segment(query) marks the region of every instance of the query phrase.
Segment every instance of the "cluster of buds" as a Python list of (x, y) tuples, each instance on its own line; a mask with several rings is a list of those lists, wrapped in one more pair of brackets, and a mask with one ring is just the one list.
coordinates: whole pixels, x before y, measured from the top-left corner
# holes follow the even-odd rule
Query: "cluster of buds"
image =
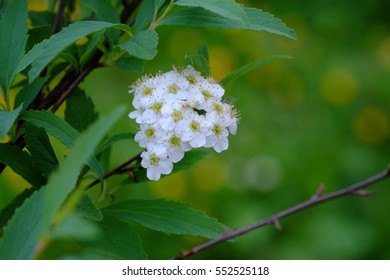
[(224, 89), (211, 78), (205, 78), (190, 65), (183, 69), (175, 69), (166, 73), (153, 76), (144, 76), (132, 85), (129, 92), (134, 94), (133, 105), (135, 109), (128, 116), (139, 124), (139, 130), (134, 138), (140, 146), (147, 149), (141, 155), (141, 165), (147, 169), (147, 177), (151, 180), (159, 180), (162, 174), (170, 174), (173, 168), (173, 163), (179, 162), (183, 158), (186, 151), (201, 147), (212, 148), (218, 153), (228, 149), (228, 135), (237, 133), (238, 114), (232, 105), (223, 101)]

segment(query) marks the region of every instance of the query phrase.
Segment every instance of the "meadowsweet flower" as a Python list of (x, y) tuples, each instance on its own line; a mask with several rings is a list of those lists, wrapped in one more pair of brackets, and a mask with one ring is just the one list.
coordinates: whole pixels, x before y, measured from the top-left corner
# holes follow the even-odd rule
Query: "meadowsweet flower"
[(227, 149), (229, 144), (228, 139), (229, 134), (236, 134), (239, 117), (237, 110), (230, 104), (223, 101), (224, 89), (211, 78), (205, 78), (190, 65), (182, 69), (175, 69), (163, 74), (159, 74), (154, 77), (146, 76), (141, 78), (131, 86), (129, 92), (134, 95), (132, 103), (135, 110), (129, 113), (129, 118), (133, 119), (140, 125), (134, 139), (146, 150), (141, 154), (141, 165), (147, 169), (147, 177), (151, 180), (159, 180), (162, 174), (168, 174), (172, 172), (173, 164), (179, 162), (184, 156), (186, 152), (198, 147), (212, 148), (219, 153)]

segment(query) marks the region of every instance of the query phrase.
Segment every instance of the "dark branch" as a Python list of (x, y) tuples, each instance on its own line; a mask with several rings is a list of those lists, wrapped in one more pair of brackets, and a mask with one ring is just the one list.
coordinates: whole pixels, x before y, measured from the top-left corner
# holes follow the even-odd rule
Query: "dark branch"
[[(106, 179), (114, 175), (118, 175), (126, 173), (130, 171), (128, 167), (129, 165), (140, 158), (140, 153), (135, 156), (129, 159), (122, 164), (118, 166), (104, 175), (102, 179)], [(100, 179), (96, 179), (87, 186), (86, 189), (89, 189), (96, 185), (100, 183)]]
[(184, 259), (188, 257), (210, 248), (225, 241), (242, 235), (262, 227), (269, 225), (273, 225), (280, 229), (279, 221), (283, 218), (291, 215), (316, 205), (348, 195), (356, 195), (361, 189), (383, 180), (390, 176), (390, 166), (386, 170), (354, 185), (326, 195), (322, 195), (322, 191), (318, 192), (310, 199), (302, 203), (296, 205), (272, 216), (240, 229), (226, 232), (217, 238), (206, 242), (186, 251), (184, 251), (175, 256), (173, 259)]
[(67, 0), (61, 0), (59, 4), (58, 11), (57, 11), (55, 19), (53, 23), (52, 30), (52, 34), (53, 34), (57, 33), (60, 29), (63, 20), (64, 14), (64, 12), (66, 5)]

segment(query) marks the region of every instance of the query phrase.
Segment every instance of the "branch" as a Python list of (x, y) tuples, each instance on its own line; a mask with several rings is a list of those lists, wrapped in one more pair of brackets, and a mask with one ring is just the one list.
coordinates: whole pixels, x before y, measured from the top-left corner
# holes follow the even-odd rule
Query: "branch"
[(53, 23), (52, 30), (52, 34), (54, 34), (58, 32), (59, 31), (63, 20), (64, 12), (66, 5), (67, 0), (61, 0), (59, 4), (58, 10), (56, 14), (56, 16)]
[[(117, 175), (129, 172), (129, 170), (127, 167), (132, 163), (140, 158), (141, 153), (140, 153), (135, 156), (129, 159), (122, 164), (118, 166), (112, 170), (105, 174), (104, 173), (103, 179), (106, 179), (114, 175)], [(96, 179), (88, 185), (85, 189), (87, 190), (100, 183), (100, 179)]]
[(188, 257), (210, 248), (225, 241), (242, 235), (262, 227), (269, 225), (273, 225), (280, 228), (279, 220), (283, 218), (291, 215), (316, 205), (342, 197), (349, 195), (362, 196), (367, 196), (371, 192), (362, 191), (362, 189), (390, 177), (390, 165), (386, 170), (365, 180), (343, 189), (331, 193), (326, 195), (323, 194), (324, 188), (322, 184), (319, 189), (313, 197), (306, 201), (301, 203), (260, 221), (240, 229), (226, 232), (220, 236), (190, 249), (179, 253), (172, 259), (184, 259)]

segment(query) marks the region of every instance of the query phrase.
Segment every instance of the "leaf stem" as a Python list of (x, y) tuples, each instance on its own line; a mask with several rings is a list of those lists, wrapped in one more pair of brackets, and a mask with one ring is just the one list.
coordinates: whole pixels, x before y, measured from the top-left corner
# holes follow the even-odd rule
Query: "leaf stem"
[(159, 10), (155, 9), (154, 14), (153, 20), (149, 27), (150, 30), (154, 30), (158, 25), (161, 20), (167, 15), (172, 8), (174, 4), (174, 0), (170, 0), (170, 2), (166, 8), (161, 16), (157, 19), (157, 15), (158, 11)]
[(364, 188), (390, 177), (390, 165), (386, 170), (351, 186), (331, 193), (326, 195), (323, 194), (323, 186), (320, 186), (320, 189), (310, 199), (262, 220), (237, 230), (227, 231), (220, 236), (190, 249), (179, 253), (172, 259), (184, 259), (188, 257), (210, 248), (225, 241), (245, 234), (259, 228), (269, 225), (280, 226), (279, 221), (283, 218), (291, 215), (319, 204), (349, 195), (353, 195), (360, 196), (359, 191)]

